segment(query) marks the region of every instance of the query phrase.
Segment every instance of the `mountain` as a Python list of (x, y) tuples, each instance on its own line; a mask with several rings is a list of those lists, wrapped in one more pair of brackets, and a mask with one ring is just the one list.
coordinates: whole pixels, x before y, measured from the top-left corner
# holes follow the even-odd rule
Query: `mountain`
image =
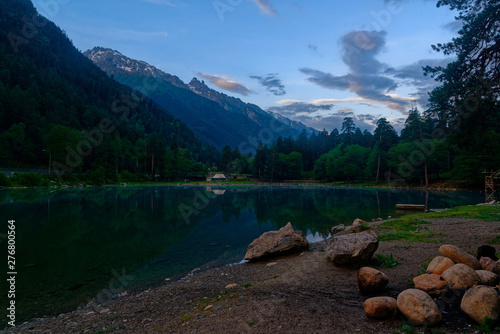
[[(174, 154), (171, 159), (183, 158), (184, 163), (192, 157), (198, 161), (211, 164), (219, 162), (220, 155), (214, 147), (203, 144), (184, 123), (167, 112), (148, 98), (115, 81), (78, 51), (63, 31), (53, 23), (38, 14), (30, 0), (1, 0), (0, 5), (0, 166), (21, 168), (46, 166), (51, 159), (53, 171), (71, 171), (83, 174), (98, 175), (114, 180), (123, 170), (135, 174), (157, 171), (162, 174), (167, 165), (165, 152), (170, 146)], [(163, 80), (168, 80), (168, 76), (162, 76)], [(175, 77), (170, 81), (175, 85)]]
[(141, 90), (153, 100), (184, 122), (203, 140), (220, 148), (229, 145), (234, 148), (239, 147), (242, 153), (255, 152), (259, 141), (269, 145), (281, 136), (296, 138), (304, 130), (309, 134), (316, 131), (301, 123), (289, 120), (280, 115), (265, 111), (256, 105), (247, 103), (238, 98), (232, 97), (209, 88), (203, 81), (193, 78), (190, 83), (186, 84), (176, 76), (164, 72), (142, 61), (130, 59), (117, 51), (98, 47), (83, 53), (103, 70), (122, 84), (132, 88)]

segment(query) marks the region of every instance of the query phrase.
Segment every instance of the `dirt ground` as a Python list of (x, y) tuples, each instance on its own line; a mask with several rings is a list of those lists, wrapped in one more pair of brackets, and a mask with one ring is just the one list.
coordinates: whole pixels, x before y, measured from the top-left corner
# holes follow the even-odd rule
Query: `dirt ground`
[[(11, 333), (397, 333), (412, 332), (402, 315), (395, 319), (383, 321), (368, 319), (361, 304), (370, 296), (361, 296), (356, 287), (356, 269), (339, 268), (326, 260), (324, 249), (327, 243), (323, 242), (312, 246), (309, 252), (269, 260), (265, 262), (240, 264), (221, 268), (194, 275), (187, 279), (173, 282), (167, 281), (160, 287), (119, 297), (105, 305), (88, 305), (73, 312), (55, 317), (40, 319), (5, 332)], [(383, 295), (395, 297), (402, 291), (412, 287), (411, 280), (422, 271), (422, 265), (438, 255), (438, 249), (441, 244), (454, 244), (471, 253), (484, 243), (500, 235), (500, 222), (484, 222), (476, 220), (454, 218), (433, 220), (429, 228), (444, 235), (441, 243), (423, 243), (381, 242), (376, 254), (393, 255), (401, 264), (389, 269), (380, 269), (388, 276), (390, 281)], [(415, 328), (415, 332), (436, 333), (478, 333), (478, 326), (459, 310), (459, 296), (452, 294), (437, 302), (444, 316), (440, 325), (432, 328)], [(236, 288), (226, 289), (229, 284), (236, 284)], [(376, 266), (376, 261), (370, 264)]]

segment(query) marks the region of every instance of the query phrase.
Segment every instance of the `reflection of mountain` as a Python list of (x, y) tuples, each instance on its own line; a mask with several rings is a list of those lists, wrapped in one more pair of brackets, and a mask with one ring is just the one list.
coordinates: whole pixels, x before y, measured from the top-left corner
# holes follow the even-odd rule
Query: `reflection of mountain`
[[(65, 312), (87, 301), (109, 285), (116, 273), (123, 274), (123, 269), (134, 278), (126, 288), (131, 288), (161, 282), (168, 277), (178, 277), (207, 264), (217, 266), (237, 262), (242, 259), (248, 245), (263, 232), (280, 228), (291, 222), (296, 229), (319, 236), (328, 236), (331, 226), (342, 223), (350, 225), (355, 218), (369, 219), (394, 214), (396, 202), (418, 203), (426, 200), (426, 193), (421, 191), (401, 191), (366, 189), (314, 187), (226, 187), (224, 195), (217, 196), (210, 190), (203, 187), (115, 187), (57, 191), (51, 194), (42, 190), (18, 190), (0, 191), (0, 220), (6, 221), (18, 216), (18, 288), (23, 293), (18, 296), (18, 303), (23, 305), (18, 314), (19, 321), (49, 313)], [(436, 208), (478, 203), (484, 199), (480, 194), (454, 192), (450, 194), (429, 194), (429, 208)], [(182, 214), (181, 207), (192, 208), (188, 219)], [(454, 199), (443, 203), (442, 198)]]

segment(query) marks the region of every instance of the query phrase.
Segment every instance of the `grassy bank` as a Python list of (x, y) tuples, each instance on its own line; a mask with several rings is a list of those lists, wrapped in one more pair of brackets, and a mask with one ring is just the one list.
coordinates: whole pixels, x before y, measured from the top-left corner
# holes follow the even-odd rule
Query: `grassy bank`
[[(478, 205), (474, 206), (461, 206), (442, 212), (413, 214), (383, 222), (377, 228), (380, 241), (395, 241), (397, 240), (409, 242), (424, 242), (435, 243), (440, 242), (443, 235), (439, 233), (432, 232), (426, 225), (430, 224), (429, 219), (461, 218), (474, 219), (480, 220), (486, 222), (500, 221), (500, 205)], [(491, 241), (491, 243), (500, 243), (500, 235)]]

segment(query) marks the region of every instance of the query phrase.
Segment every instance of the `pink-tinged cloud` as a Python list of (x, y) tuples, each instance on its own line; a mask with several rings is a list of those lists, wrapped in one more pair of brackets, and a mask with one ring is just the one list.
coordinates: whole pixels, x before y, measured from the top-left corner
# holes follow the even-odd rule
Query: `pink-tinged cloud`
[(252, 0), (259, 8), (261, 12), (262, 13), (273, 16), (277, 15), (277, 13), (273, 7), (271, 5), (268, 0)]
[(224, 90), (239, 94), (244, 96), (248, 96), (254, 92), (244, 85), (236, 81), (228, 80), (229, 77), (226, 75), (214, 75), (203, 73), (198, 73), (199, 76), (205, 79), (210, 81), (210, 83)]

